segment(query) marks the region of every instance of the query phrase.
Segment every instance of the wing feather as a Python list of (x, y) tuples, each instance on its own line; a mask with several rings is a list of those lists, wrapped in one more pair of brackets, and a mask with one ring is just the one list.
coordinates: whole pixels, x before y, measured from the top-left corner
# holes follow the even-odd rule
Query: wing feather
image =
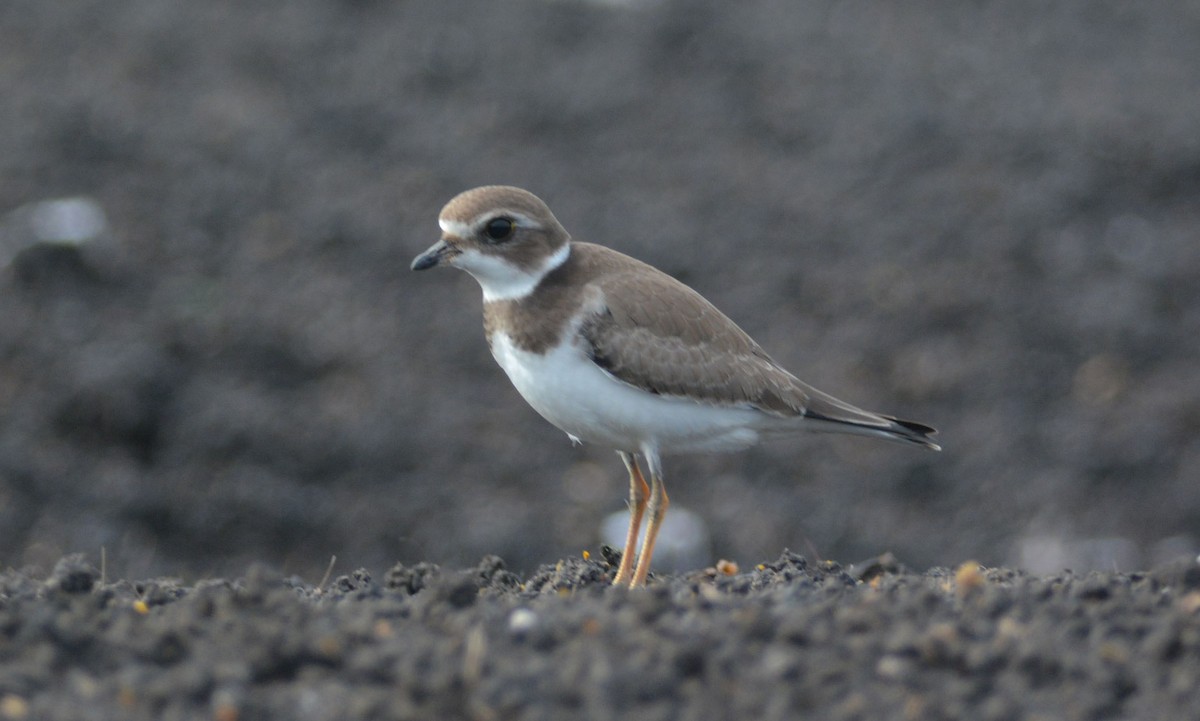
[(755, 341), (722, 312), (689, 287), (653, 267), (599, 246), (580, 244), (582, 264), (604, 272), (594, 274), (586, 291), (593, 301), (578, 330), (590, 360), (619, 380), (640, 389), (663, 396), (686, 397), (713, 405), (752, 408), (779, 418), (802, 417), (834, 430), (880, 436), (939, 449), (930, 437), (937, 431), (925, 425), (863, 410), (807, 385), (777, 364)]
[(807, 393), (796, 379), (776, 364), (744, 331), (699, 294), (670, 277), (646, 267), (635, 268), (636, 273), (609, 273), (597, 281), (603, 303), (583, 323), (580, 330), (591, 359), (617, 379), (644, 390), (666, 396), (689, 396), (710, 404), (751, 407), (782, 416), (802, 415), (806, 407)]

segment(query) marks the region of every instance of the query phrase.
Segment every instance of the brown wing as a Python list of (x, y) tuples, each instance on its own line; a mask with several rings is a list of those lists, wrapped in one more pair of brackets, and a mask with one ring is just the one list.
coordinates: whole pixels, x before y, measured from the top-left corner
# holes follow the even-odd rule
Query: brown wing
[(793, 377), (776, 364), (743, 330), (697, 293), (676, 280), (648, 266), (640, 264), (629, 269), (606, 274), (595, 283), (603, 295), (603, 306), (585, 320), (580, 330), (593, 361), (620, 380), (649, 392), (669, 396), (690, 396), (715, 405), (749, 406), (783, 416), (803, 415), (807, 405), (808, 395)]
[(803, 383), (773, 361), (768, 354), (727, 316), (689, 287), (650, 266), (600, 246), (581, 244), (580, 263), (597, 271), (585, 292), (600, 300), (579, 328), (590, 359), (613, 376), (635, 387), (664, 396), (692, 397), (714, 405), (750, 407), (778, 417), (804, 417), (817, 423), (812, 427), (877, 435), (939, 449), (930, 437), (937, 432), (931, 427), (860, 409)]

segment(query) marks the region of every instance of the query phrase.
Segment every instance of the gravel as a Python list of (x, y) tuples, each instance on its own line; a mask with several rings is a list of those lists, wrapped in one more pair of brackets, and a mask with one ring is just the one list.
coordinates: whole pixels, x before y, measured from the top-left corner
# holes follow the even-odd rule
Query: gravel
[(191, 585), (170, 579), (108, 582), (79, 555), (62, 558), (47, 578), (13, 570), (0, 575), (0, 718), (17, 719), (517, 719), (789, 719), (1191, 719), (1200, 701), (1200, 564), (1185, 560), (1145, 573), (1031, 574), (970, 564), (916, 573), (889, 556), (851, 567), (816, 562), (786, 551), (778, 559), (741, 572), (710, 569), (686, 575), (653, 577), (647, 589), (632, 591), (607, 584), (616, 568), (598, 560), (566, 559), (522, 579), (492, 555), (471, 569), (451, 572), (430, 564), (396, 565), (377, 577), (363, 569), (315, 585), (256, 566), (235, 580), (211, 579)]

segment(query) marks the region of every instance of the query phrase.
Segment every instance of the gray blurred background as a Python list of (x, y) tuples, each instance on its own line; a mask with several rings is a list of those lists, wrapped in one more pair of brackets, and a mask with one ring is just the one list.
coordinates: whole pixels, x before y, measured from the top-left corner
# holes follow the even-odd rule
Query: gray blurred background
[(793, 2), (789, 0), (641, 2), (405, 0), (210, 2), (166, 0), (11, 0), (0, 5), (0, 564), (47, 566), (68, 550), (106, 556), (110, 576), (231, 574), (258, 560), (317, 580), (334, 553), (341, 569), (423, 561), (462, 566), (496, 552), (518, 571), (599, 546), (602, 518), (623, 509), (628, 480), (611, 450), (573, 446), (524, 404), (491, 359), (481, 334), (479, 288), (464, 273), (409, 273), (408, 262), (437, 237), (436, 213), (454, 193), (484, 183), (519, 184), (541, 195), (575, 237), (605, 244), (655, 264), (704, 293), (801, 378), (854, 403), (939, 427), (942, 455), (860, 438), (808, 436), (726, 456), (681, 456), (666, 460), (672, 508), (692, 511), (711, 537), (699, 558), (758, 563), (785, 548), (848, 562), (890, 550), (916, 568), (975, 560), (1031, 568), (1140, 568), (1198, 548), (1200, 506), (1200, 2)]

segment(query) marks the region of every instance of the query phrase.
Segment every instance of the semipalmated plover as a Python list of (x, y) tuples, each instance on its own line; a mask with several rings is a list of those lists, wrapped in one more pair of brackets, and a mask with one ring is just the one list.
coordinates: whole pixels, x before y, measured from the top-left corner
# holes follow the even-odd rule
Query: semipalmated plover
[[(649, 265), (603, 246), (574, 241), (542, 200), (523, 189), (488, 185), (461, 193), (440, 212), (441, 239), (411, 262), (413, 271), (446, 264), (470, 273), (482, 288), (485, 337), (493, 355), (527, 403), (575, 442), (591, 442), (615, 449), (629, 471), (631, 517), (625, 549), (613, 583), (643, 586), (668, 500), (663, 481), (661, 454), (692, 451), (731, 451), (749, 447), (764, 437), (807, 431), (827, 431), (873, 436), (939, 450), (929, 426), (860, 409), (808, 386), (776, 363), (755, 341), (696, 291)], [(649, 513), (641, 555), (634, 564), (641, 521)], [(638, 458), (644, 459), (650, 482), (645, 481)]]

